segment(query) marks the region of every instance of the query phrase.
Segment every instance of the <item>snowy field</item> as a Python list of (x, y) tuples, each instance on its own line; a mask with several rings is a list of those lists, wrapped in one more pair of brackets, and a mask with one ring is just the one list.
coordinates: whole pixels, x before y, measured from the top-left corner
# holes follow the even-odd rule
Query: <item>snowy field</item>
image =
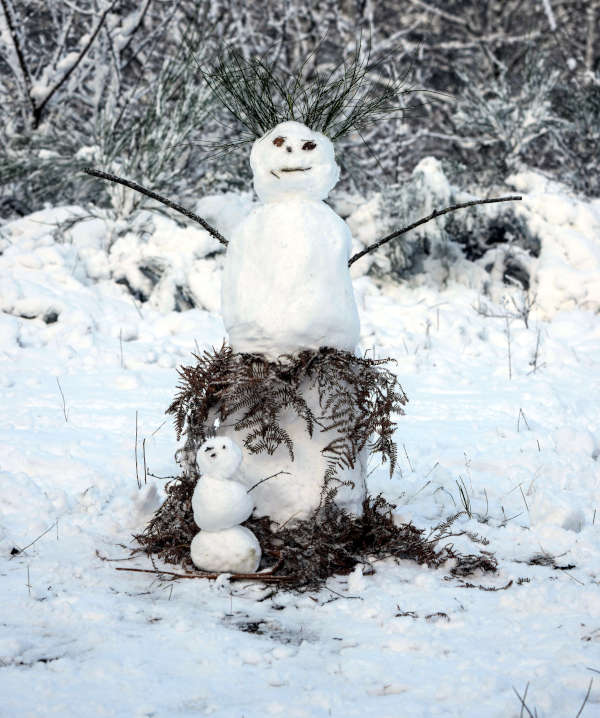
[[(541, 255), (530, 262), (533, 304), (528, 312), (524, 292), (496, 281), (484, 296), (485, 263), (456, 262), (442, 281), (434, 266), (410, 282), (376, 284), (359, 261), (352, 270), (362, 325), (362, 350), (392, 359), (410, 402), (398, 428), (399, 466), (391, 480), (385, 467), (372, 466), (369, 487), (397, 504), (398, 517), (426, 530), (462, 509), (456, 526), (485, 536), (499, 566), (498, 574), (451, 580), (448, 567), (434, 570), (408, 562), (377, 562), (375, 575), (333, 578), (320, 593), (271, 595), (254, 584), (185, 580), (163, 584), (149, 574), (115, 571), (116, 567), (151, 568), (144, 556), (128, 560), (132, 534), (141, 530), (161, 501), (163, 480), (144, 476), (144, 446), (147, 472), (163, 477), (176, 473), (174, 430), (164, 411), (174, 395), (178, 364), (192, 362), (191, 353), (221, 343), (225, 335), (219, 313), (220, 257), (217, 243), (201, 230), (180, 228), (160, 215), (141, 216), (133, 227), (72, 208), (49, 209), (0, 227), (0, 577), (0, 716), (242, 717), (275, 716), (516, 718), (521, 715), (576, 717), (593, 679), (582, 717), (600, 716), (600, 200), (582, 202), (533, 175), (522, 174), (511, 182), (525, 196), (518, 212), (543, 241)], [(249, 197), (205, 200), (200, 209), (218, 219), (222, 230), (249, 210)], [(348, 219), (356, 237), (374, 231), (364, 206)], [(461, 536), (456, 547), (471, 553), (482, 548)], [(525, 710), (517, 697), (528, 685)]]

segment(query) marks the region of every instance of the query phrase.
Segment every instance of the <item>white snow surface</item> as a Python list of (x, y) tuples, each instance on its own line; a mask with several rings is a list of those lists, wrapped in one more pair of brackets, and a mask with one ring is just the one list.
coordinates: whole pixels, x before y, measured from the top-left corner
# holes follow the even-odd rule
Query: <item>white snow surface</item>
[[(507, 303), (485, 298), (488, 313), (477, 311), (482, 296), (465, 263), (440, 286), (432, 275), (417, 283), (377, 285), (359, 272), (353, 281), (361, 318), (361, 349), (377, 357), (391, 357), (410, 402), (398, 423), (399, 466), (390, 480), (386, 465), (370, 464), (369, 490), (397, 503), (396, 516), (427, 530), (462, 508), (460, 485), (471, 515), (462, 515), (454, 526), (483, 534), (498, 560), (498, 574), (469, 577), (474, 589), (449, 576), (450, 566), (435, 570), (406, 561), (376, 561), (374, 576), (359, 567), (349, 576), (330, 579), (320, 592), (274, 595), (252, 583), (194, 580), (160, 583), (155, 575), (115, 570), (119, 568), (152, 569), (147, 558), (129, 556), (133, 533), (140, 532), (164, 496), (161, 477), (176, 474), (174, 431), (164, 412), (175, 394), (178, 364), (194, 362), (190, 353), (221, 344), (226, 332), (218, 312), (221, 256), (206, 233), (145, 215), (133, 229), (94, 217), (56, 235), (55, 223), (86, 212), (77, 208), (52, 208), (0, 227), (0, 498), (0, 714), (8, 716), (73, 716), (360, 717), (437, 716), (515, 718), (522, 712), (514, 688), (540, 716), (576, 716), (592, 677), (594, 681), (582, 718), (600, 715), (600, 341), (598, 243), (599, 201), (585, 201), (521, 175), (513, 183), (526, 197), (522, 211), (539, 229), (544, 248), (532, 268), (539, 295), (527, 322), (502, 316), (519, 290), (495, 285), (497, 297), (506, 292)], [(149, 257), (164, 264), (156, 282), (138, 270)], [(150, 299), (142, 304), (114, 280), (124, 277)], [(528, 563), (535, 554), (551, 555), (563, 570)], [(480, 548), (464, 536), (452, 539), (460, 551), (477, 552)], [(184, 310), (188, 290), (199, 308)]]

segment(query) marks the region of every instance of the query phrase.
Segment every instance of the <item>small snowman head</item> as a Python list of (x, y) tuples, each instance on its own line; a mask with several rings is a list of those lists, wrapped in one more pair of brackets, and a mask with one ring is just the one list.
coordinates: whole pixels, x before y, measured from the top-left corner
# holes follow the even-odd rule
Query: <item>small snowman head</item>
[(197, 464), (201, 474), (211, 476), (212, 478), (225, 479), (230, 478), (236, 471), (239, 467), (242, 460), (242, 454), (240, 449), (237, 444), (227, 437), (221, 437), (217, 436), (204, 442), (197, 451)]
[(323, 134), (312, 130), (297, 121), (287, 121), (279, 124), (253, 143), (250, 162), (253, 173), (255, 190), (263, 202), (275, 201), (295, 195), (302, 198), (321, 200), (326, 198), (339, 179), (340, 168), (335, 161), (333, 143)]

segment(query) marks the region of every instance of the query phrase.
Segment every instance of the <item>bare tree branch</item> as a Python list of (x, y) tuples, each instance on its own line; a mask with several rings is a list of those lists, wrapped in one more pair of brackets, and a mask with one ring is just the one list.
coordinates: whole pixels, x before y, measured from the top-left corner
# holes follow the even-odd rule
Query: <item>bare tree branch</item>
[(210, 234), (222, 244), (227, 246), (228, 242), (215, 228), (210, 225), (202, 218), (193, 212), (178, 204), (134, 182), (91, 168), (85, 168), (83, 171), (89, 175), (117, 183), (141, 193), (171, 208), (198, 223)]
[(440, 210), (434, 210), (430, 215), (388, 235), (380, 240), (370, 245), (362, 251), (357, 253), (350, 258), (348, 262), (349, 267), (356, 261), (366, 254), (374, 251), (384, 244), (408, 232), (413, 229), (449, 212), (468, 207), (484, 204), (521, 200), (522, 196), (507, 196), (507, 197), (478, 200), (468, 202), (456, 205)]

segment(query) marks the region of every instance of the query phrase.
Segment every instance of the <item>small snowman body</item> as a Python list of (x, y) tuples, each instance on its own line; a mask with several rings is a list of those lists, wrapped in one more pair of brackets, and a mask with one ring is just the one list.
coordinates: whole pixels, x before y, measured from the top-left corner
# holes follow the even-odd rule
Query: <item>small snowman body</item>
[(201, 530), (193, 539), (190, 548), (192, 561), (201, 570), (222, 573), (254, 573), (260, 564), (261, 552), (259, 542), (250, 530), (239, 525), (251, 515), (254, 504), (245, 486), (232, 478), (239, 468), (242, 458), (240, 448), (228, 437), (216, 437), (205, 442), (198, 450), (197, 464), (201, 474), (192, 497), (192, 506), (195, 522)]

